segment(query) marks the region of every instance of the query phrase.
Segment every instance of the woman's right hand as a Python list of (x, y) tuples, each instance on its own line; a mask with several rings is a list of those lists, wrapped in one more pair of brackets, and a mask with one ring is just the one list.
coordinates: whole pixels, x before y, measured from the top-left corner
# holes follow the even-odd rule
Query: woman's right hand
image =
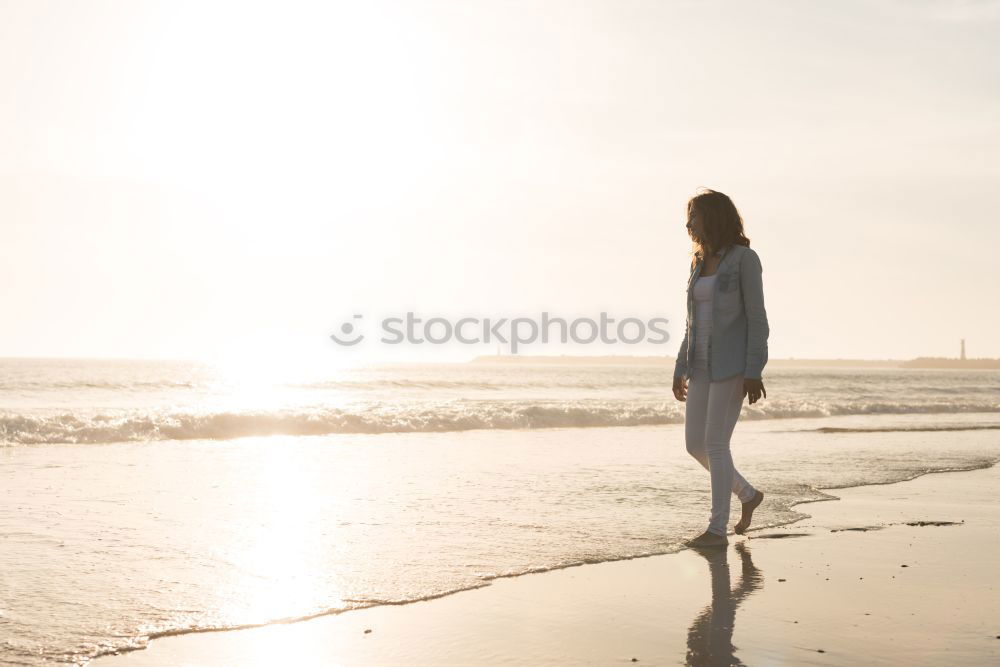
[(673, 384), (673, 392), (675, 397), (678, 401), (685, 402), (687, 393), (687, 380), (682, 376), (674, 377)]

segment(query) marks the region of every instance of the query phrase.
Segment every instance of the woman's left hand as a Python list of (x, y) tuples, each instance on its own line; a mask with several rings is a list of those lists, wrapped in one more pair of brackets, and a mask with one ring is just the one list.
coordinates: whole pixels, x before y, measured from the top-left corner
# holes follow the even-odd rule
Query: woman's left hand
[(749, 403), (752, 404), (761, 398), (761, 395), (766, 398), (766, 392), (762, 380), (758, 379), (744, 379), (743, 386), (743, 396), (745, 397), (749, 396)]

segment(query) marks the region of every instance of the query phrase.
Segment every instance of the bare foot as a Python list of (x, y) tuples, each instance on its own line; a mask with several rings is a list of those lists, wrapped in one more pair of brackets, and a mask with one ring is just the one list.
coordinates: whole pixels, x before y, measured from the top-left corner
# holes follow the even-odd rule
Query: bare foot
[(691, 548), (724, 547), (728, 546), (728, 538), (725, 536), (721, 536), (706, 530), (702, 535), (684, 542), (685, 545)]
[(751, 522), (754, 510), (760, 505), (765, 495), (758, 490), (755, 496), (752, 500), (742, 504), (742, 513), (741, 520), (735, 525), (734, 530), (736, 534), (744, 534)]

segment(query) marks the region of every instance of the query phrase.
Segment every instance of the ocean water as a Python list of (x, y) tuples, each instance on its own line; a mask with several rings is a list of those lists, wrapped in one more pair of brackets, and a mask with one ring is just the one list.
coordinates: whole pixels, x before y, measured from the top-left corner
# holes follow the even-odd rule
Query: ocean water
[[(292, 378), (184, 362), (0, 360), (0, 664), (84, 663), (95, 656), (144, 646), (153, 637), (200, 630), (242, 627), (421, 599), (488, 584), (494, 578), (575, 565), (677, 551), (682, 540), (708, 526), (709, 474), (685, 453), (682, 404), (672, 398), (669, 366), (531, 366), (463, 364), (315, 371)], [(769, 496), (754, 518), (757, 526), (787, 524), (808, 514), (808, 502), (833, 498), (837, 487), (898, 481), (934, 471), (978, 468), (1000, 461), (1000, 370), (768, 369), (764, 375), (769, 397), (745, 409), (732, 440), (739, 471)]]

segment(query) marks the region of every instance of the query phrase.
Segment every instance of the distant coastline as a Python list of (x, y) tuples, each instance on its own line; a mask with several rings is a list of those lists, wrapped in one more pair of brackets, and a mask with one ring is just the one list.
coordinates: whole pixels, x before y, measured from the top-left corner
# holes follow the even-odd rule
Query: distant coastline
[[(1000, 369), (1000, 359), (989, 358), (965, 359), (938, 357), (920, 357), (908, 360), (830, 359), (800, 359), (794, 358), (769, 360), (767, 365), (774, 368), (837, 367), (936, 369)], [(469, 363), (480, 364), (527, 365), (662, 365), (673, 366), (676, 357), (666, 356), (639, 356), (619, 355), (597, 356), (571, 355), (484, 355), (473, 358)]]
[(901, 367), (906, 368), (948, 368), (971, 369), (996, 369), (1000, 368), (1000, 359), (986, 358), (981, 358), (961, 359), (941, 357), (919, 357), (915, 359), (903, 362)]

